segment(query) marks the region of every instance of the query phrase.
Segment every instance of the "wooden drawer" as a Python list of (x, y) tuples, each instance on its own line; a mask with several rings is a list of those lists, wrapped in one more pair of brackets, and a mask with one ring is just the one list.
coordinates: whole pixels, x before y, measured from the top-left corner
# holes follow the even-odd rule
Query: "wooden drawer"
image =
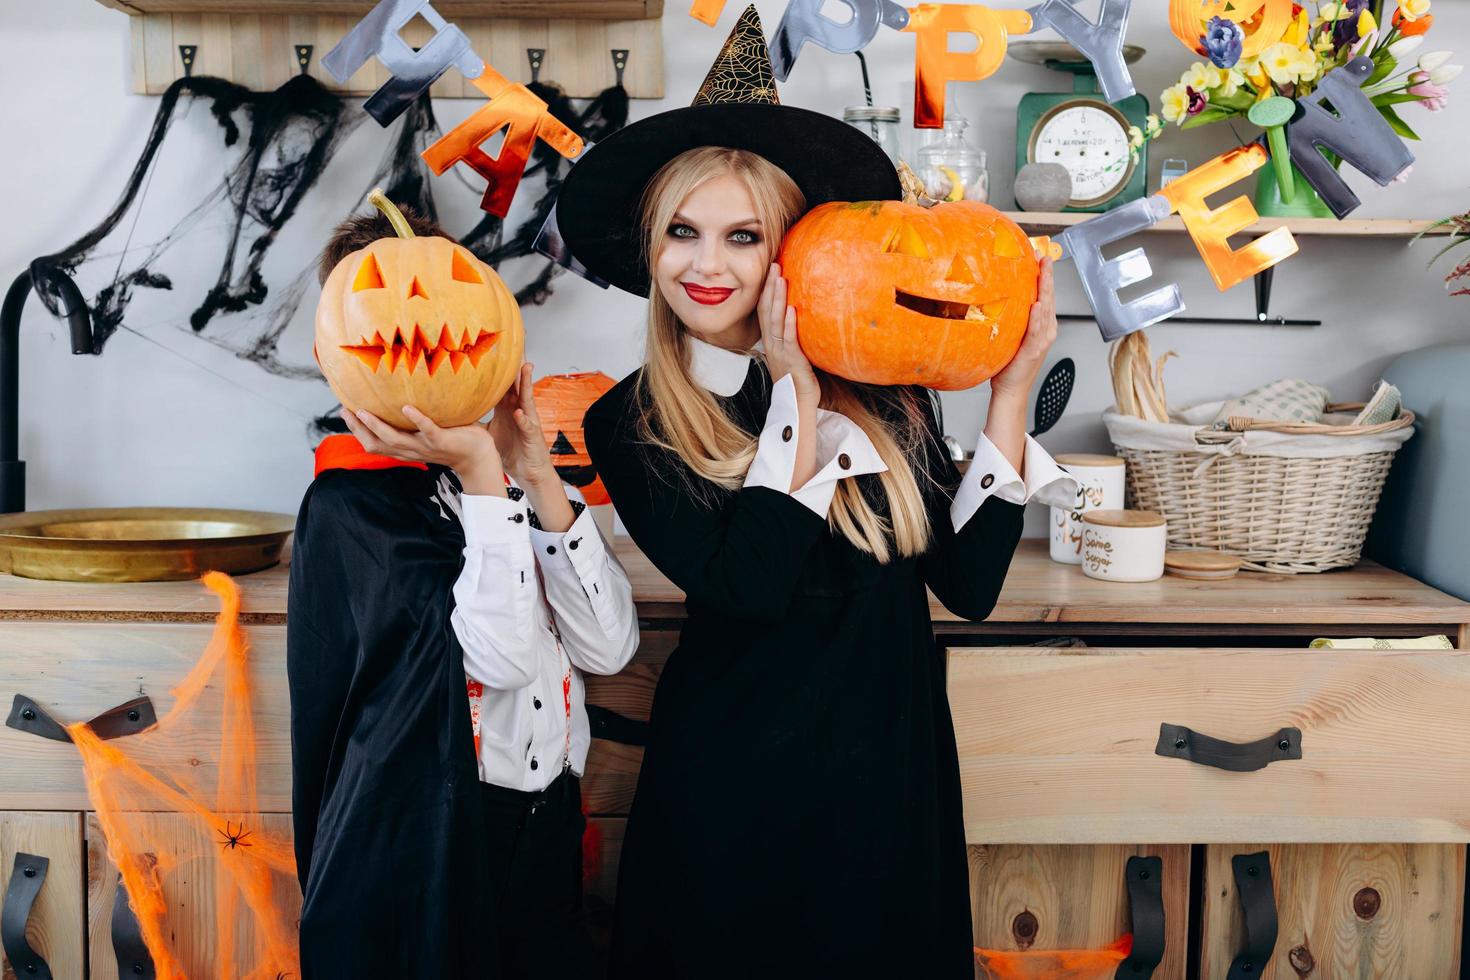
[[(1464, 842), (1470, 839), (1470, 655), (1463, 651), (1159, 649), (1089, 649), (1021, 648), (951, 649), (948, 681), (962, 774), (967, 838), (971, 843), (1206, 843), (1250, 840), (1269, 842)], [(1283, 759), (1251, 772), (1228, 771), (1157, 754), (1164, 723), (1230, 742), (1256, 742), (1289, 727), (1299, 729), (1301, 759)]]
[[(160, 718), (173, 706), (172, 691), (203, 654), (213, 633), (212, 625), (127, 623), (0, 622), (0, 699), (6, 712), (15, 693), (27, 694), (63, 725), (91, 718), (142, 693), (150, 697)], [(245, 627), (250, 653), (253, 706), (257, 744), (256, 767), (260, 810), (290, 811), (290, 715), (285, 666), (285, 626), (253, 625)], [(86, 810), (89, 806), (79, 754), (73, 746), (0, 726), (0, 809)], [(189, 725), (179, 729), (165, 751), (197, 760), (202, 785), (212, 785), (219, 745), (222, 692), (216, 683), (202, 695)]]
[(1258, 964), (1251, 974), (1263, 980), (1330, 980), (1341, 977), (1372, 977), (1435, 980), (1460, 976), (1461, 904), (1465, 881), (1465, 847), (1446, 844), (1271, 845), (1239, 844), (1206, 847), (1200, 946), (1203, 977), (1227, 977), (1233, 960), (1245, 951), (1247, 935), (1231, 857), (1267, 851), (1276, 911), (1277, 936), (1273, 954), (1262, 970)]

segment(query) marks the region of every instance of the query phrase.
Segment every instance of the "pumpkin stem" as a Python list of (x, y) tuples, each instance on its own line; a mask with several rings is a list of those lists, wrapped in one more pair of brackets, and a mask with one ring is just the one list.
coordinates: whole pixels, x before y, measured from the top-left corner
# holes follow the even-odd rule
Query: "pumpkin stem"
[(410, 239), (416, 237), (407, 220), (402, 213), (385, 195), (381, 187), (374, 187), (367, 198), (389, 221), (399, 238)]

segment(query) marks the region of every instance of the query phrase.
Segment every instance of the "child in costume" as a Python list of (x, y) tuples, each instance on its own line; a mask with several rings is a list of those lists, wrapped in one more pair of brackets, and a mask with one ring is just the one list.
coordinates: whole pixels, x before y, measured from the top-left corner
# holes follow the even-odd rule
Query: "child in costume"
[[(530, 365), (525, 363), (488, 424), (443, 428), (409, 408), (418, 432), (400, 432), (368, 413), (342, 412), (353, 435), (328, 436), (317, 450), (316, 476), (300, 508), (290, 574), (287, 659), (291, 692), (295, 842), (304, 898), (300, 921), (304, 978), (585, 976), (593, 953), (581, 912), (583, 817), (579, 783), (590, 741), (581, 671), (614, 674), (632, 658), (639, 637), (630, 584), (574, 489), (563, 487), (552, 466), (531, 393)], [(357, 251), (393, 231), (377, 216), (351, 219), (340, 228), (323, 255), (322, 277)], [(434, 225), (409, 217), (417, 235), (446, 235)]]
[(611, 975), (616, 978), (877, 977), (967, 978), (973, 975), (968, 876), (957, 752), (926, 588), (960, 617), (983, 620), (992, 610), (1022, 531), (1024, 503), (1033, 497), (1063, 503), (1075, 485), (1026, 433), (1027, 397), (1057, 331), (1049, 264), (1041, 265), (1039, 293), (1015, 360), (993, 377), (988, 417), (968, 474), (962, 478), (944, 445), (928, 392), (915, 386), (864, 386), (814, 370), (798, 343), (799, 324), (774, 257), (787, 230), (807, 209), (828, 201), (897, 200), (900, 180), (878, 144), (860, 131), (816, 112), (778, 105), (764, 38), (753, 5), (745, 12), (692, 106), (648, 117), (600, 141), (571, 170), (558, 199), (558, 224), (571, 253), (599, 278), (649, 299), (646, 363), (596, 402), (583, 421), (588, 450), (629, 533), (650, 560), (687, 594), (687, 622), (655, 693), (648, 744), (621, 856)]

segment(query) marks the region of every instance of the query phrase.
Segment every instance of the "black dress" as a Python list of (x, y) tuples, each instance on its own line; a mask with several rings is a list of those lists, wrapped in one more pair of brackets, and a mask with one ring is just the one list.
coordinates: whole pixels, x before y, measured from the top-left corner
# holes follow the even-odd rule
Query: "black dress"
[[(687, 593), (687, 621), (654, 695), (649, 741), (622, 851), (611, 972), (612, 977), (920, 977), (930, 980), (973, 977), (968, 879), (957, 756), (939, 649), (933, 636), (925, 585), (955, 614), (978, 620), (990, 614), (1022, 531), (1023, 507), (991, 496), (957, 534), (948, 509), (961, 477), (943, 447), (931, 412), (920, 485), (926, 494), (933, 541), (923, 557), (880, 564), (828, 530), (827, 522), (787, 494), (761, 487), (693, 494), (685, 481), (697, 480), (674, 454), (638, 440), (635, 373), (600, 399), (585, 416), (586, 447), (632, 537), (659, 570)], [(722, 402), (752, 435), (761, 432), (770, 402), (770, 380), (762, 364), (753, 360), (741, 390)], [(859, 477), (870, 495), (877, 477)]]

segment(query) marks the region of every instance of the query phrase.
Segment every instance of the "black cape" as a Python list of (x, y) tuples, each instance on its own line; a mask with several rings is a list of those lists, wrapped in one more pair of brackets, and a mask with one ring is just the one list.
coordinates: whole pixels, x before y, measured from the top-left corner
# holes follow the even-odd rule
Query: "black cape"
[[(992, 610), (1022, 531), (1023, 507), (991, 497), (957, 534), (947, 511), (961, 476), (943, 449), (926, 391), (910, 390), (928, 416), (919, 475), (934, 536), (926, 555), (880, 564), (828, 530), (828, 523), (788, 495), (762, 487), (726, 492), (699, 481), (673, 454), (639, 441), (633, 424), (639, 413), (634, 374), (591, 407), (584, 422), (587, 448), (631, 536), (656, 566), (687, 593), (687, 622), (655, 690), (648, 744), (621, 854), (611, 975), (618, 978), (881, 977), (970, 980), (973, 970), (967, 862), (956, 746), (925, 585), (956, 614), (981, 620)], [(721, 402), (751, 434), (761, 431), (771, 398), (765, 367), (753, 361), (740, 392)], [(876, 502), (876, 477), (860, 477), (862, 490)]]
[(452, 587), (461, 567), (464, 536), (456, 513), (436, 492), (454, 477), (442, 467), (329, 471), (311, 483), (299, 512), (289, 578), (287, 658), (291, 705), (295, 850), (304, 897), (300, 928), (303, 979), (485, 977), (495, 951), (478, 777), (461, 651), (451, 624)]

